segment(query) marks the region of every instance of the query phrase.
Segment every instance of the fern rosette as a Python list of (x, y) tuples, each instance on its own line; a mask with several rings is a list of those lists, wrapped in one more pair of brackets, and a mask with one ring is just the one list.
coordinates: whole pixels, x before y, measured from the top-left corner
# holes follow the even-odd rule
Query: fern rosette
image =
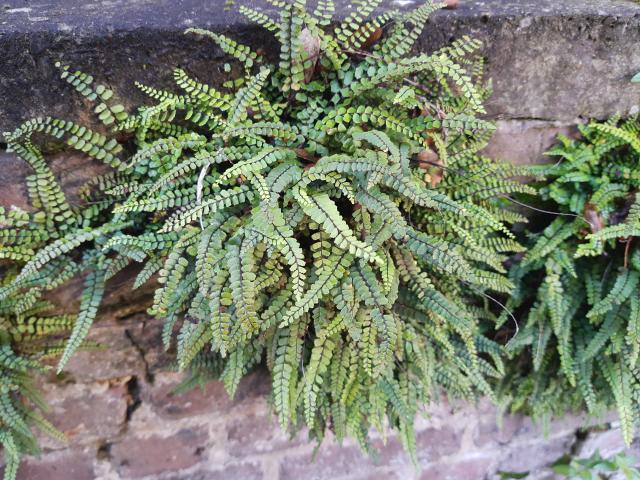
[(581, 138), (577, 140), (560, 137), (561, 144), (548, 152), (556, 161), (552, 164), (534, 168), (534, 173), (546, 178), (539, 188), (546, 209), (559, 213), (542, 231), (530, 234), (530, 248), (520, 263), (516, 264), (509, 275), (517, 286), (506, 307), (519, 311), (525, 319), (524, 328), (510, 347), (513, 352), (532, 359), (529, 369), (521, 360), (505, 380), (503, 389), (514, 410), (524, 410), (546, 420), (569, 410), (587, 410), (596, 415), (617, 407), (625, 441), (630, 444), (638, 417), (640, 382), (637, 365), (640, 352), (640, 299), (637, 288), (640, 272), (640, 253), (636, 238), (640, 232), (640, 198), (636, 195), (640, 184), (640, 147), (638, 119), (634, 117), (622, 122), (616, 117), (605, 123), (593, 123), (580, 127)]
[[(114, 101), (112, 92), (87, 75), (61, 66), (64, 78), (96, 105), (98, 118), (132, 140), (122, 143), (76, 124), (51, 118), (34, 119), (6, 136), (9, 146), (37, 171), (30, 191), (38, 214), (24, 214), (22, 234), (10, 225), (2, 232), (2, 250), (19, 255), (20, 271), (0, 292), (4, 303), (39, 296), (53, 284), (85, 272), (85, 287), (80, 310), (62, 353), (59, 370), (84, 341), (99, 306), (106, 281), (131, 263), (142, 263), (134, 288), (156, 277), (158, 283), (150, 313), (164, 319), (163, 342), (168, 349), (175, 341), (179, 368), (193, 371), (192, 382), (221, 377), (231, 396), (248, 370), (264, 361), (272, 375), (272, 405), (283, 428), (305, 424), (319, 440), (329, 427), (339, 439), (352, 434), (367, 451), (369, 427), (384, 430), (385, 418), (398, 430), (406, 448), (414, 454), (413, 418), (435, 390), (468, 398), (478, 393), (493, 396), (490, 382), (504, 373), (500, 346), (491, 337), (495, 320), (481, 305), (491, 299), (488, 291), (507, 292), (512, 288), (502, 265), (509, 253), (523, 250), (505, 225), (524, 219), (503, 207), (499, 196), (532, 189), (513, 180), (522, 169), (491, 161), (480, 154), (494, 126), (479, 117), (485, 96), (478, 42), (465, 37), (436, 52), (409, 56), (429, 14), (443, 5), (428, 3), (410, 12), (387, 12), (367, 20), (380, 1), (358, 1), (347, 18), (332, 27), (333, 2), (322, 0), (308, 13), (303, 2), (270, 1), (280, 11), (278, 18), (244, 6), (239, 11), (275, 34), (281, 45), (278, 65), (265, 65), (260, 54), (220, 34), (192, 28), (187, 33), (209, 37), (230, 56), (239, 75), (217, 88), (198, 82), (181, 69), (174, 71), (180, 94), (139, 85), (156, 103), (129, 115)], [(62, 139), (71, 147), (110, 165), (114, 171), (91, 180), (82, 190), (87, 208), (70, 207), (32, 139), (35, 133)]]

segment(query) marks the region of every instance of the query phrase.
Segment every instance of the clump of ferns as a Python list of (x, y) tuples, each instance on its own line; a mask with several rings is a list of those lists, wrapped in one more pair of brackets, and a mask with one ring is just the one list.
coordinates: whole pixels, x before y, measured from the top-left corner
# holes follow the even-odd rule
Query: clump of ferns
[[(70, 331), (73, 325), (74, 317), (67, 315), (55, 315), (48, 312), (52, 306), (47, 301), (24, 297), (14, 297), (0, 303), (0, 443), (4, 448), (5, 457), (4, 466), (4, 478), (15, 478), (22, 453), (37, 454), (39, 450), (36, 437), (31, 429), (36, 428), (61, 442), (65, 441), (64, 435), (41, 415), (48, 409), (33, 383), (33, 375), (43, 373), (49, 368), (42, 362), (59, 353), (64, 345), (64, 335)], [(5, 225), (10, 222), (15, 225), (21, 225), (26, 217), (26, 212), (16, 209), (8, 213), (0, 207), (0, 224)], [(4, 260), (0, 260), (3, 273), (0, 288), (6, 288), (17, 275), (17, 265)], [(3, 258), (12, 258), (10, 250), (3, 247), (0, 252)]]
[[(2, 248), (12, 252), (20, 272), (0, 289), (3, 303), (38, 297), (55, 282), (84, 273), (85, 285), (78, 314), (59, 361), (59, 371), (83, 343), (99, 307), (107, 280), (130, 264), (141, 264), (134, 288), (156, 277), (158, 283), (150, 313), (164, 320), (163, 342), (167, 348), (175, 342), (179, 367), (193, 371), (193, 383), (205, 378), (220, 378), (232, 396), (243, 376), (256, 365), (265, 361), (273, 380), (272, 405), (283, 429), (307, 424), (312, 436), (321, 439), (329, 427), (339, 439), (351, 434), (369, 451), (368, 427), (397, 429), (408, 451), (415, 455), (413, 418), (434, 392), (443, 389), (453, 396), (494, 395), (489, 382), (504, 373), (500, 346), (492, 338), (495, 321), (482, 306), (494, 292), (508, 292), (512, 286), (502, 264), (512, 252), (523, 251), (506, 226), (523, 218), (504, 208), (502, 196), (532, 189), (512, 179), (523, 173), (518, 167), (493, 162), (479, 154), (494, 127), (479, 117), (486, 94), (477, 41), (465, 37), (436, 52), (409, 56), (429, 14), (444, 5), (429, 3), (405, 13), (393, 11), (368, 19), (380, 1), (358, 1), (345, 19), (332, 28), (333, 2), (323, 0), (310, 12), (300, 0), (294, 2), (270, 1), (279, 11), (277, 18), (244, 6), (239, 11), (275, 34), (281, 46), (279, 62), (270, 66), (252, 49), (220, 34), (192, 28), (187, 33), (209, 37), (234, 60), (228, 71), (241, 71), (218, 88), (201, 83), (180, 69), (174, 70), (179, 93), (139, 85), (156, 102), (130, 115), (114, 99), (113, 92), (86, 74), (61, 66), (63, 77), (95, 105), (96, 115), (116, 133), (105, 135), (74, 123), (49, 117), (31, 120), (6, 136), (9, 147), (33, 167), (35, 174), (28, 183), (36, 214), (27, 214), (19, 232), (11, 221), (2, 232)], [(114, 168), (111, 172), (92, 179), (82, 190), (83, 206), (70, 206), (33, 139), (35, 134), (46, 134)], [(116, 140), (123, 132), (132, 135), (132, 146)]]
[(535, 173), (546, 177), (539, 190), (547, 210), (560, 212), (541, 230), (530, 234), (530, 248), (509, 274), (517, 288), (507, 303), (507, 309), (518, 311), (524, 327), (510, 345), (511, 351), (520, 356), (501, 389), (513, 409), (528, 411), (543, 419), (572, 410), (585, 410), (598, 414), (617, 407), (625, 440), (631, 442), (639, 411), (640, 378), (638, 367), (640, 348), (640, 297), (637, 289), (640, 272), (640, 252), (637, 237), (640, 232), (640, 198), (636, 195), (640, 184), (640, 125), (636, 116), (624, 121), (616, 117), (604, 123), (593, 123), (580, 127), (581, 139), (573, 140), (561, 136), (559, 145), (547, 153), (557, 162), (533, 169)]

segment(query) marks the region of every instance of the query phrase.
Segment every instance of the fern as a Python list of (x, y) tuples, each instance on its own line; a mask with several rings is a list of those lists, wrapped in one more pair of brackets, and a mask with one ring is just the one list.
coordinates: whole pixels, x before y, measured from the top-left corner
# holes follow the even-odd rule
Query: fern
[(318, 397), (323, 381), (323, 376), (328, 369), (335, 346), (335, 342), (328, 338), (326, 333), (320, 332), (315, 340), (310, 359), (310, 366), (307, 372), (305, 372), (305, 386), (304, 409), (306, 422), (310, 429), (314, 427), (316, 411), (317, 411)]
[(81, 295), (81, 303), (78, 317), (74, 324), (73, 330), (60, 360), (58, 367), (58, 372), (60, 372), (68, 361), (73, 353), (79, 348), (86, 336), (92, 323), (95, 318), (102, 299), (106, 271), (104, 268), (95, 272), (90, 272), (85, 282), (85, 287)]
[(71, 72), (68, 66), (62, 65), (58, 62), (55, 66), (62, 70), (62, 77), (80, 93), (89, 100), (99, 102), (95, 108), (94, 112), (98, 115), (99, 120), (106, 125), (122, 122), (127, 119), (127, 114), (121, 104), (113, 104), (113, 91), (101, 84), (95, 85), (91, 76), (79, 71)]
[[(533, 168), (533, 173), (547, 176), (538, 186), (544, 200), (552, 203), (544, 208), (562, 213), (540, 232), (531, 234), (530, 248), (521, 262), (512, 268), (510, 276), (517, 289), (505, 305), (523, 320), (524, 327), (512, 349), (522, 361), (528, 357), (527, 348), (531, 346), (533, 373), (512, 370), (505, 381), (504, 392), (516, 392), (511, 401), (514, 410), (524, 410), (543, 417), (583, 408), (594, 413), (616, 408), (619, 413), (625, 442), (630, 443), (634, 435), (638, 379), (631, 373), (637, 371), (638, 351), (638, 265), (633, 261), (637, 256), (637, 215), (636, 200), (638, 161), (638, 122), (635, 117), (622, 122), (615, 118), (604, 124), (593, 123), (580, 127), (582, 138), (576, 141), (560, 137), (561, 144), (548, 153), (559, 158), (556, 163)], [(532, 395), (513, 386), (526, 381), (537, 393)], [(533, 309), (527, 305), (534, 301)]]
[[(86, 275), (80, 310), (72, 323), (50, 320), (47, 329), (70, 338), (50, 345), (43, 354), (60, 353), (59, 369), (84, 345), (106, 284), (115, 273), (134, 262), (143, 264), (132, 286), (156, 282), (152, 314), (164, 320), (162, 339), (167, 350), (175, 343), (179, 368), (193, 371), (194, 381), (218, 377), (233, 396), (242, 377), (264, 359), (272, 375), (274, 409), (283, 428), (307, 425), (319, 440), (329, 428), (340, 438), (350, 434), (368, 451), (368, 429), (386, 424), (399, 431), (405, 448), (415, 452), (412, 419), (435, 390), (443, 388), (452, 396), (492, 395), (490, 382), (505, 369), (490, 336), (494, 321), (481, 308), (489, 291), (507, 292), (513, 285), (502, 275), (508, 253), (523, 250), (507, 227), (522, 217), (505, 209), (499, 195), (531, 191), (514, 179), (523, 172), (479, 155), (494, 126), (478, 118), (485, 93), (474, 58), (479, 43), (465, 38), (435, 53), (408, 57), (430, 13), (441, 6), (430, 2), (406, 14), (392, 11), (368, 19), (379, 2), (357, 1), (348, 17), (332, 31), (333, 2), (322, 0), (311, 14), (301, 2), (272, 1), (280, 12), (277, 18), (243, 6), (241, 12), (274, 34), (281, 46), (277, 66), (264, 66), (260, 55), (227, 36), (193, 28), (186, 33), (207, 36), (242, 67), (221, 88), (205, 85), (178, 68), (173, 75), (180, 93), (138, 85), (153, 103), (127, 115), (111, 101), (111, 93), (88, 75), (62, 67), (64, 78), (97, 106), (99, 118), (114, 127), (121, 142), (72, 123), (47, 117), (30, 121), (5, 136), (10, 147), (35, 169), (28, 186), (35, 212), (1, 212), (0, 255), (12, 262), (0, 285), (2, 324), (21, 325), (10, 341), (12, 347), (28, 346), (30, 312), (45, 293), (78, 275)], [(34, 142), (45, 134), (112, 166), (113, 172), (91, 180), (82, 188), (81, 205), (70, 207)], [(26, 434), (23, 423), (6, 407), (14, 427), (0, 434), (10, 459), (18, 445), (11, 435)], [(14, 364), (32, 370), (30, 359), (19, 357)], [(424, 154), (440, 159), (425, 167)], [(601, 198), (620, 198), (604, 191)]]
[(237, 42), (223, 35), (202, 29), (190, 28), (184, 33), (190, 33), (204, 35), (215, 41), (224, 52), (234, 57), (243, 64), (246, 69), (249, 70), (253, 67), (254, 63), (258, 58), (257, 54), (248, 47)]

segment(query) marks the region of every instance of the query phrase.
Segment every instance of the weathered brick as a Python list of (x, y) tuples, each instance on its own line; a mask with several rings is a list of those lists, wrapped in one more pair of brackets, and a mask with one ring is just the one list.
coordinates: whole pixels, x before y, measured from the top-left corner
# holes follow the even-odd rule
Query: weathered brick
[(536, 439), (518, 445), (514, 445), (502, 452), (502, 457), (499, 463), (499, 470), (510, 471), (530, 471), (544, 467), (552, 463), (568, 452), (575, 441), (575, 435), (572, 433), (567, 435), (551, 438), (544, 438), (542, 435)]
[(408, 466), (405, 468), (398, 469), (397, 467), (387, 468), (378, 468), (372, 471), (364, 472), (357, 474), (353, 477), (353, 480), (407, 480), (415, 477), (418, 472), (414, 467)]
[(95, 475), (92, 462), (93, 452), (90, 450), (69, 449), (62, 452), (55, 452), (39, 457), (28, 457), (22, 464), (18, 474), (18, 480), (91, 480), (95, 478)]
[[(489, 448), (513, 442), (533, 441), (548, 438), (570, 435), (577, 430), (586, 426), (594, 425), (602, 421), (582, 415), (566, 415), (552, 420), (546, 427), (539, 423), (534, 422), (530, 417), (519, 415), (506, 415), (500, 419), (502, 426), (498, 425), (495, 410), (483, 410), (478, 416), (478, 424), (473, 436), (474, 444), (479, 448)], [(609, 415), (603, 418), (608, 419)]]
[(31, 169), (26, 162), (18, 160), (14, 154), (10, 154), (0, 150), (0, 190), (2, 193), (2, 201), (0, 204), (6, 208), (14, 205), (23, 209), (28, 209), (29, 205), (27, 188), (24, 179), (29, 174)]
[(207, 470), (178, 474), (164, 478), (167, 480), (263, 480), (264, 476), (260, 465), (253, 463), (244, 463), (239, 465), (229, 465), (220, 470), (213, 471)]
[(280, 429), (274, 416), (264, 408), (258, 408), (256, 412), (251, 412), (231, 420), (227, 428), (227, 436), (226, 449), (232, 456), (240, 458), (259, 453), (272, 452), (298, 445), (305, 440), (305, 436), (301, 433), (292, 438)]
[(472, 458), (466, 458), (454, 461), (432, 465), (424, 468), (420, 476), (420, 480), (484, 480), (493, 470), (494, 459), (491, 455)]
[(589, 433), (586, 439), (579, 449), (579, 456), (585, 458), (589, 457), (598, 451), (603, 457), (608, 457), (616, 454), (622, 451), (626, 448), (621, 431), (618, 427), (614, 429), (601, 431), (594, 431)]
[[(127, 385), (130, 378), (126, 377), (106, 382), (99, 382), (88, 384), (46, 384), (43, 389), (44, 397), (51, 408), (46, 417), (60, 430), (65, 433), (70, 443), (75, 444), (91, 442), (97, 438), (107, 438), (117, 435), (121, 430), (126, 420), (126, 413), (130, 400)], [(52, 440), (45, 440), (47, 446)]]
[[(141, 268), (139, 264), (134, 263), (124, 269), (107, 282), (98, 317), (98, 323), (105, 321), (109, 324), (118, 324), (117, 320), (122, 319), (129, 320), (128, 324), (132, 324), (141, 317), (133, 318), (136, 314), (144, 314), (150, 303), (157, 284), (151, 281), (137, 289), (132, 288), (135, 277)], [(76, 312), (80, 303), (80, 298), (84, 283), (84, 276), (77, 276), (44, 296), (49, 299), (58, 307), (56, 311)], [(160, 347), (161, 343), (156, 340), (155, 344)], [(155, 319), (158, 324), (160, 320)]]
[[(72, 356), (64, 371), (65, 375), (83, 382), (95, 380), (107, 380), (115, 377), (130, 376), (135, 376), (143, 380), (159, 366), (166, 362), (166, 357), (161, 346), (161, 322), (144, 314), (137, 314), (123, 321), (111, 320), (97, 322), (90, 331), (88, 339), (101, 345), (104, 350), (91, 350), (78, 352)], [(107, 359), (105, 356), (105, 349), (109, 354)]]
[(295, 480), (299, 479), (312, 480), (324, 480), (336, 477), (341, 478), (365, 472), (369, 469), (377, 467), (375, 463), (370, 459), (364, 456), (357, 446), (346, 446), (330, 445), (326, 444), (322, 446), (314, 462), (310, 453), (283, 457), (280, 466), (280, 479), (285, 480)]
[(148, 403), (161, 418), (168, 419), (179, 419), (201, 414), (210, 414), (227, 410), (231, 407), (232, 403), (224, 389), (222, 382), (209, 382), (203, 388), (197, 387), (181, 394), (175, 393), (175, 388), (186, 378), (182, 373), (162, 372), (156, 375), (154, 385), (143, 393), (143, 402)]
[[(60, 183), (69, 201), (73, 204), (79, 203), (79, 187), (91, 178), (107, 171), (108, 167), (98, 161), (92, 160), (88, 156), (74, 152), (62, 152), (48, 157), (48, 164), (51, 168), (56, 178)], [(26, 187), (25, 178), (33, 173), (31, 167), (24, 161), (18, 158), (15, 154), (0, 150), (0, 193), (1, 204), (8, 207), (14, 205), (23, 208), (29, 208), (30, 204)]]
[(249, 375), (241, 381), (234, 399), (230, 399), (224, 388), (222, 382), (211, 381), (202, 388), (197, 387), (179, 395), (174, 392), (176, 388), (185, 378), (183, 374), (167, 372), (162, 372), (157, 375), (153, 386), (143, 393), (143, 401), (150, 403), (154, 411), (162, 418), (173, 419), (185, 418), (196, 415), (217, 413), (229, 411), (232, 407), (245, 401), (261, 397), (269, 390), (268, 379), (263, 375), (257, 373)]
[(458, 451), (460, 447), (460, 443), (461, 439), (459, 434), (453, 429), (454, 425), (444, 425), (440, 428), (427, 428), (417, 433), (416, 438), (417, 453), (419, 462), (423, 465), (438, 460), (443, 456), (452, 454)]
[(148, 475), (177, 471), (188, 468), (202, 461), (202, 453), (208, 439), (207, 430), (192, 428), (181, 430), (169, 437), (153, 436), (143, 438), (134, 436), (128, 436), (122, 441), (113, 445), (110, 450), (111, 461), (120, 475), (124, 478), (136, 478)]
[(372, 445), (377, 452), (376, 454), (375, 463), (381, 465), (407, 465), (411, 463), (409, 457), (403, 448), (399, 440), (394, 436), (390, 435), (384, 444), (381, 439), (373, 440)]
[(489, 414), (478, 417), (478, 423), (473, 435), (474, 444), (479, 448), (483, 449), (495, 447), (509, 443), (518, 433), (523, 426), (524, 420), (522, 416), (516, 415), (508, 415), (498, 420), (494, 414)]

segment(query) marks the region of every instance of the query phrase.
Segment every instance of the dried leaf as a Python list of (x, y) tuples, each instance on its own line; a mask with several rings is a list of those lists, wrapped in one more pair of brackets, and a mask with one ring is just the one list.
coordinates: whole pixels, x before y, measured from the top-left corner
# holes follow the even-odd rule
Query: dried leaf
[(315, 163), (318, 159), (318, 157), (312, 154), (306, 150), (302, 148), (296, 148), (295, 151), (297, 156), (308, 162), (312, 162)]
[(300, 40), (304, 53), (305, 51), (304, 68), (304, 79), (305, 83), (309, 83), (313, 77), (318, 60), (321, 46), (320, 38), (314, 35), (307, 27), (300, 32)]
[(381, 37), (383, 32), (382, 28), (378, 27), (376, 29), (372, 31), (366, 41), (362, 44), (361, 48), (367, 48), (371, 46), (377, 42)]
[(587, 203), (584, 210), (584, 215), (585, 219), (589, 222), (592, 233), (596, 233), (604, 228), (604, 221), (602, 217), (598, 212), (595, 206), (591, 203)]

